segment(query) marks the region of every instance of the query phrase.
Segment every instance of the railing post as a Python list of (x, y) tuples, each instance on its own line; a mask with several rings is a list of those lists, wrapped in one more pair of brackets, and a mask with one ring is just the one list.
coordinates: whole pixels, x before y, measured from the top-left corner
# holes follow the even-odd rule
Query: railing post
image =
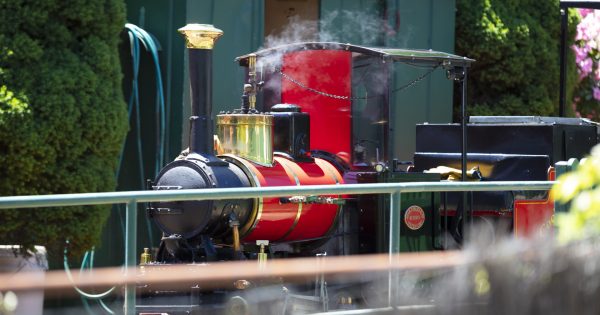
[(400, 251), (400, 228), (402, 212), (401, 205), (401, 190), (398, 190), (390, 194), (389, 225), (389, 252), (390, 268), (388, 276), (388, 306), (392, 307), (396, 306), (396, 302), (398, 295), (398, 273), (393, 267), (394, 263), (398, 258), (398, 254)]
[(390, 255), (397, 254), (400, 250), (400, 233), (401, 211), (401, 194), (399, 190), (395, 192), (391, 193), (390, 204), (390, 209), (389, 218), (390, 222), (389, 241), (389, 251)]
[[(128, 202), (126, 206), (126, 215), (125, 256), (125, 276), (131, 279), (134, 275), (130, 274), (135, 272), (136, 263), (137, 221), (137, 201), (134, 199)], [(133, 315), (135, 312), (135, 298), (136, 300), (135, 284), (127, 284), (125, 290), (124, 311), (125, 315)]]

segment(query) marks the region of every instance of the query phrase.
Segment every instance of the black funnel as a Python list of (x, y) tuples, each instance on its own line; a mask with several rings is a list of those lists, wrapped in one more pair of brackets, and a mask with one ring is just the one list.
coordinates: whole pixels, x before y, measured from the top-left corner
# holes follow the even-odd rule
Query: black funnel
[(212, 108), (212, 57), (214, 44), (223, 32), (215, 28), (211, 25), (203, 24), (189, 24), (178, 30), (185, 36), (189, 57), (189, 73), (191, 89), (191, 106), (190, 129), (189, 145), (190, 153), (195, 153), (200, 154), (210, 159), (214, 155), (213, 151), (213, 125), (211, 116)]

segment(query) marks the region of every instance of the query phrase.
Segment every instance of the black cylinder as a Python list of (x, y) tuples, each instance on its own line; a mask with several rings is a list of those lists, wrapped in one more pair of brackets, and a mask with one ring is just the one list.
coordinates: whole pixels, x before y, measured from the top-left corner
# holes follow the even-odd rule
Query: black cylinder
[(214, 129), (211, 116), (212, 108), (212, 49), (197, 49), (189, 48), (189, 73), (191, 89), (191, 106), (190, 129), (189, 147), (191, 152), (213, 155), (213, 131)]

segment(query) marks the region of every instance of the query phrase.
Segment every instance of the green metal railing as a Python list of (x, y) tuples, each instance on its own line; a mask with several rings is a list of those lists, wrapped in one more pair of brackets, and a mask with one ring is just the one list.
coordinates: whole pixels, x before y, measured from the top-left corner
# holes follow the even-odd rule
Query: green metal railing
[[(516, 182), (505, 182), (458, 182), (394, 183), (331, 185), (299, 186), (251, 188), (236, 188), (192, 190), (140, 191), (49, 195), (0, 197), (0, 209), (30, 208), (109, 204), (126, 204), (125, 259), (126, 272), (131, 272), (136, 264), (137, 206), (139, 202), (200, 200), (234, 199), (265, 197), (276, 197), (294, 195), (329, 195), (342, 194), (347, 195), (370, 194), (389, 194), (391, 200), (389, 210), (390, 227), (389, 232), (389, 244), (390, 262), (400, 249), (401, 193), (418, 192), (451, 192), (474, 191), (550, 190), (554, 182), (544, 181)], [(135, 314), (135, 285), (127, 285), (125, 292), (125, 299), (124, 308), (125, 314)], [(391, 302), (396, 295), (395, 288), (390, 280), (388, 297)]]

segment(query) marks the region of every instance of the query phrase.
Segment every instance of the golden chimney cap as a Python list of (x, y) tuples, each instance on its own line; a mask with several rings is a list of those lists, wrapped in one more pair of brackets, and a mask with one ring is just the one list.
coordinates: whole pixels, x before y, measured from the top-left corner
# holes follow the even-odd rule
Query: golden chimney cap
[(223, 33), (223, 31), (214, 27), (213, 25), (207, 24), (187, 24), (186, 26), (179, 29), (178, 31), (183, 34), (186, 40), (186, 44), (187, 48), (198, 49), (213, 49), (214, 45), (216, 41)]

